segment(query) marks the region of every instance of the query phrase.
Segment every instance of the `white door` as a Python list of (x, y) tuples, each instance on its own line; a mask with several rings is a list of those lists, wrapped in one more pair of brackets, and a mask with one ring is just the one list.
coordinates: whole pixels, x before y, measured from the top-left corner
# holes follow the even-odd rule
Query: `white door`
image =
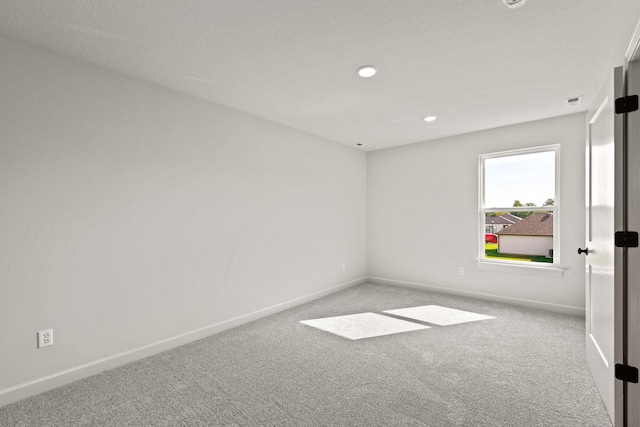
[(614, 257), (615, 251), (614, 234), (616, 175), (616, 138), (618, 118), (615, 113), (615, 99), (622, 96), (622, 68), (617, 68), (600, 92), (587, 115), (586, 178), (586, 247), (589, 252), (584, 251), (586, 271), (586, 352), (588, 364), (611, 420), (615, 420), (615, 315)]

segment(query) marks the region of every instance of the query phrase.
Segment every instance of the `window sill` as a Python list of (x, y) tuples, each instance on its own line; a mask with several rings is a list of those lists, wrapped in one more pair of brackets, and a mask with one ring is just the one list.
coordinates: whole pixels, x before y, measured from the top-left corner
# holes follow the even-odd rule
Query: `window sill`
[(479, 270), (497, 271), (536, 275), (550, 277), (562, 277), (566, 269), (557, 266), (551, 267), (536, 265), (527, 265), (518, 263), (494, 262), (479, 260), (481, 261), (477, 261), (477, 266)]

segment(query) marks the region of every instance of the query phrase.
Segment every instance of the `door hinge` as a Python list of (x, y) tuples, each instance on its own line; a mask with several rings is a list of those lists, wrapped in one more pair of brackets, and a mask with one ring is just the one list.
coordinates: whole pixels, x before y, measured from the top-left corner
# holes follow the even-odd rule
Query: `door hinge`
[(619, 380), (625, 381), (633, 383), (638, 383), (638, 369), (635, 367), (619, 364), (615, 364), (615, 377)]
[(615, 99), (615, 113), (618, 114), (629, 113), (638, 110), (638, 95), (632, 95), (630, 96), (622, 97)]
[(634, 248), (639, 246), (638, 232), (626, 231), (628, 232), (620, 231), (615, 233), (615, 247), (630, 247)]

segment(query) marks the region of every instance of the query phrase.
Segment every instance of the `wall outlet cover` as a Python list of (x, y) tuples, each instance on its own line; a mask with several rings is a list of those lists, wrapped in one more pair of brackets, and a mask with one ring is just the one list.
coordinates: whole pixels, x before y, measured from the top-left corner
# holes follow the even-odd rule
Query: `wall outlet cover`
[(40, 348), (53, 345), (53, 333), (52, 329), (46, 329), (48, 330), (43, 330), (38, 332), (37, 334), (38, 340), (38, 348)]

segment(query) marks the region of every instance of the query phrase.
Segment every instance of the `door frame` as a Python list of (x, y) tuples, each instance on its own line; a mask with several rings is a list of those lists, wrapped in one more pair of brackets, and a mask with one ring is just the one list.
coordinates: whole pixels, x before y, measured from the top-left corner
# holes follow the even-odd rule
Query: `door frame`
[[(616, 248), (614, 281), (615, 285), (615, 363), (640, 367), (640, 326), (638, 321), (640, 312), (640, 252), (637, 248)], [(622, 135), (616, 135), (616, 165), (621, 165), (616, 170), (615, 211), (615, 231), (640, 231), (640, 187), (640, 161), (640, 144), (630, 142), (640, 142), (640, 119), (634, 117), (634, 129), (631, 129), (628, 114), (616, 114), (616, 121), (621, 120), (621, 126), (616, 128), (622, 129)], [(639, 385), (625, 381), (615, 380), (615, 427), (623, 427), (640, 425), (640, 394)], [(625, 55), (623, 70), (624, 96), (633, 95), (628, 92), (628, 76), (630, 63), (637, 61), (640, 68), (640, 23), (639, 21)]]

